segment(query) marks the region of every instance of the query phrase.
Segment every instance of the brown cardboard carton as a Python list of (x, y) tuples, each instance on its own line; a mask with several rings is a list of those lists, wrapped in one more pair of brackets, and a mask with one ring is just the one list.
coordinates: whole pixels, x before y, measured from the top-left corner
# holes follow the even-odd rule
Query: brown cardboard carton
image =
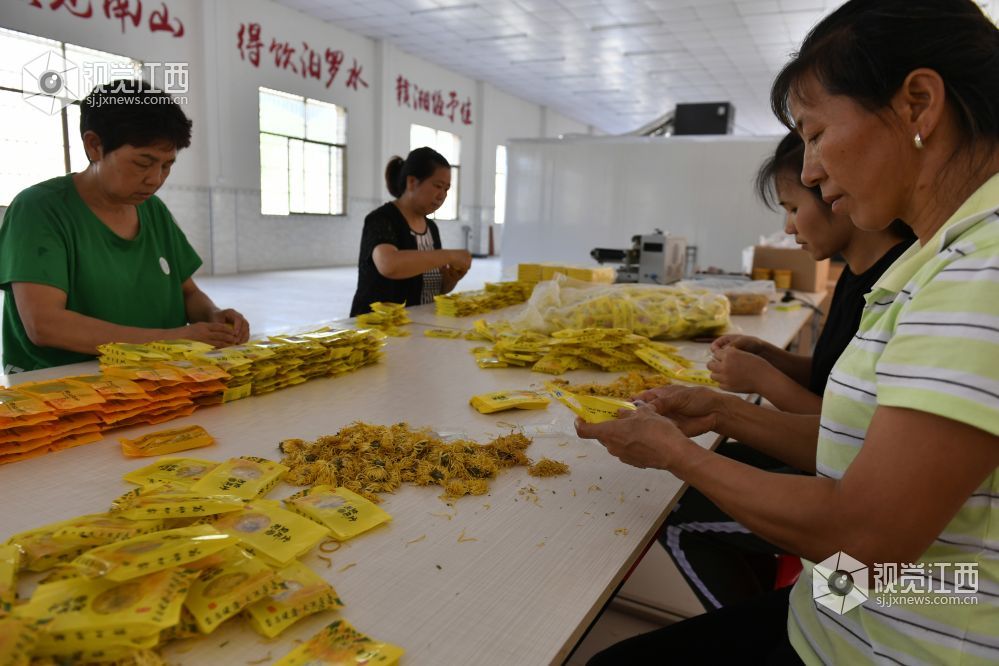
[(829, 272), (829, 259), (816, 262), (806, 250), (795, 248), (781, 248), (762, 246), (755, 246), (754, 251), (753, 268), (788, 269), (792, 270), (792, 289), (805, 292), (817, 292), (826, 290)]

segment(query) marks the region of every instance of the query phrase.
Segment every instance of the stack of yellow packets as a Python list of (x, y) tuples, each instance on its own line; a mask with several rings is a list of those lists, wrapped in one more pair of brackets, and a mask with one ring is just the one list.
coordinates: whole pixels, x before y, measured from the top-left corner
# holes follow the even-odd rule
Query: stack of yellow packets
[(524, 302), (530, 297), (534, 284), (517, 280), (512, 282), (486, 283), (484, 290), (461, 292), (435, 296), (436, 314), (444, 316), (461, 317), (488, 312)]
[(371, 312), (357, 316), (356, 319), (358, 326), (366, 328), (374, 328), (382, 331), (387, 335), (395, 337), (404, 337), (409, 335), (409, 331), (403, 327), (411, 322), (406, 310), (405, 304), (376, 302), (371, 304)]
[(275, 663), (274, 666), (344, 666), (348, 664), (368, 664), (380, 666), (395, 666), (404, 653), (403, 649), (391, 644), (379, 642), (361, 633), (344, 620), (338, 620), (331, 624), (307, 642), (299, 646)]
[[(76, 663), (146, 658), (142, 663), (158, 663), (154, 650), (172, 640), (207, 635), (237, 615), (245, 614), (255, 632), (273, 639), (303, 617), (344, 606), (333, 586), (298, 560), (331, 534), (326, 522), (363, 532), (357, 525), (358, 501), (376, 512), (367, 522), (388, 520), (387, 513), (343, 489), (316, 489), (315, 498), (302, 506), (317, 512), (315, 518), (306, 510), (291, 511), (264, 497), (287, 468), (266, 459), (243, 457), (221, 463), (187, 458), (166, 458), (130, 473), (124, 478), (141, 486), (114, 501), (111, 512), (70, 519), (14, 535), (0, 549), (0, 654), (6, 663), (26, 663), (36, 657)], [(397, 658), (400, 649), (375, 643), (343, 623), (309, 643), (332, 637), (341, 643)], [(17, 574), (27, 570), (46, 574), (28, 599), (17, 600)], [(356, 512), (348, 515), (336, 508)]]
[(606, 266), (589, 267), (565, 265), (549, 263), (540, 264), (522, 263), (518, 265), (518, 280), (535, 283), (541, 281), (553, 279), (556, 275), (561, 274), (573, 279), (586, 282), (610, 284), (615, 283), (616, 273), (615, 268)]

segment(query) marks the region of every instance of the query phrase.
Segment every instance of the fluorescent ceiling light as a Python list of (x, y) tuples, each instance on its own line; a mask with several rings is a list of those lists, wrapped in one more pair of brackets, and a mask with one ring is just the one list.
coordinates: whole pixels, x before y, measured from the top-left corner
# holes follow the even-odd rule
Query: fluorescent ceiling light
[(643, 27), (649, 27), (662, 25), (664, 21), (658, 20), (653, 21), (641, 22), (621, 23), (601, 25), (591, 27), (591, 31), (595, 32), (618, 29), (627, 29)]
[(566, 59), (563, 55), (558, 57), (539, 58), (516, 60), (511, 60), (509, 64), (521, 64), (536, 63), (559, 62), (565, 61)]
[(527, 33), (522, 32), (520, 33), (515, 33), (496, 35), (491, 36), (470, 38), (465, 41), (469, 42), (474, 42), (497, 41), (509, 39), (514, 39), (525, 38), (529, 36)]
[(425, 9), (413, 10), (410, 13), (414, 15), (441, 12), (454, 10), (467, 9), (473, 9), (479, 7), (478, 3), (468, 3), (466, 4), (461, 4), (437, 7)]

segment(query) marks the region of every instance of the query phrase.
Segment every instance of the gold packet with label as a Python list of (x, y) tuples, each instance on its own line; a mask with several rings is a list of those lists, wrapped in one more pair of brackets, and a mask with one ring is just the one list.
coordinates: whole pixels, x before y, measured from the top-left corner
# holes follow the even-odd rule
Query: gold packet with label
[(211, 351), (215, 348), (210, 344), (192, 340), (182, 339), (175, 340), (161, 340), (148, 343), (148, 347), (156, 351), (162, 352), (173, 358), (184, 357), (188, 354)]
[(114, 515), (134, 520), (171, 519), (198, 519), (223, 513), (242, 510), (244, 503), (243, 499), (232, 495), (221, 495), (206, 496), (183, 488), (165, 487), (153, 487), (146, 489), (141, 489), (133, 495), (127, 494), (115, 501)]
[(245, 612), (252, 628), (266, 638), (274, 638), (300, 619), (322, 611), (339, 609), (344, 605), (333, 587), (306, 565), (298, 561), (294, 561), (277, 572), (278, 589), (267, 598), (250, 605)]
[[(0, 545), (0, 616), (10, 611), (17, 598), (17, 573), (20, 569), (21, 557), (21, 551), (19, 547), (11, 544)], [(0, 659), (0, 664), (5, 663)]]
[(33, 619), (42, 629), (38, 653), (43, 654), (63, 654), (78, 650), (95, 650), (113, 647), (137, 648), (154, 646), (158, 641), (158, 632), (177, 623), (185, 596), (188, 591), (192, 574), (176, 568), (153, 573), (124, 582), (104, 578), (98, 579), (77, 578), (38, 585), (29, 602), (17, 608), (19, 616)]
[(308, 641), (302, 644), (276, 662), (273, 666), (356, 666), (363, 664), (370, 666), (395, 666), (404, 653), (403, 649), (394, 645), (377, 641), (361, 633), (344, 620), (337, 620), (322, 630)]
[(618, 418), (618, 411), (622, 409), (634, 410), (638, 408), (631, 402), (608, 397), (577, 394), (569, 392), (554, 384), (550, 383), (545, 386), (555, 398), (568, 407), (582, 419), (589, 423), (600, 423)]
[(6, 544), (18, 547), (22, 555), (19, 568), (37, 572), (44, 572), (58, 565), (68, 563), (82, 553), (94, 547), (94, 543), (90, 539), (77, 536), (56, 537), (56, 532), (63, 527), (72, 524), (73, 520), (66, 520), (12, 535)]
[(268, 500), (256, 500), (245, 505), (242, 511), (225, 514), (214, 519), (211, 524), (218, 530), (235, 538), (252, 552), (279, 566), (283, 566), (306, 553), (329, 536), (329, 529), (307, 518), (282, 508), (279, 502)]
[(0, 664), (7, 666), (29, 666), (38, 640), (38, 632), (32, 625), (32, 621), (29, 619), (11, 616), (0, 617)]
[(163, 430), (146, 434), (134, 439), (119, 438), (123, 452), (126, 456), (137, 457), (147, 457), (178, 452), (212, 445), (216, 441), (201, 426), (191, 425), (178, 428)]
[(226, 494), (239, 496), (245, 499), (254, 499), (265, 494), (274, 487), (288, 468), (272, 461), (256, 457), (244, 456), (226, 461), (214, 469), (191, 487), (192, 492), (197, 492), (208, 495)]
[(435, 338), (456, 339), (462, 337), (465, 331), (458, 329), (429, 328), (424, 330), (424, 336), (427, 337)]
[(76, 538), (87, 541), (94, 546), (98, 546), (135, 537), (140, 535), (152, 533), (162, 529), (162, 521), (157, 519), (129, 519), (119, 515), (114, 515), (104, 513), (81, 516), (64, 522), (54, 533), (55, 538)]
[(189, 486), (198, 481), (211, 471), (220, 466), (218, 462), (189, 458), (179, 458), (167, 457), (147, 466), (128, 473), (123, 476), (123, 480), (142, 486), (148, 486), (155, 483), (167, 482), (178, 485)]
[(548, 398), (537, 392), (525, 390), (513, 390), (511, 391), (502, 391), (474, 396), (470, 400), (470, 405), (476, 409), (479, 413), (488, 414), (511, 409), (541, 410), (547, 407), (550, 402)]
[(372, 502), (346, 488), (318, 485), (295, 494), (283, 501), (289, 509), (325, 526), (329, 529), (333, 538), (339, 541), (345, 541), (384, 523), (391, 521), (391, 516)]
[(238, 548), (233, 548), (231, 557), (222, 565), (205, 569), (192, 584), (183, 605), (194, 619), (200, 631), (206, 634), (211, 633), (221, 624), (238, 613), (245, 607), (273, 593), (278, 585), (276, 573), (260, 559)]
[(157, 532), (96, 548), (77, 557), (71, 564), (80, 568), (84, 575), (91, 578), (102, 576), (111, 581), (123, 581), (195, 561), (234, 544), (235, 539), (220, 532), (210, 525), (197, 525)]

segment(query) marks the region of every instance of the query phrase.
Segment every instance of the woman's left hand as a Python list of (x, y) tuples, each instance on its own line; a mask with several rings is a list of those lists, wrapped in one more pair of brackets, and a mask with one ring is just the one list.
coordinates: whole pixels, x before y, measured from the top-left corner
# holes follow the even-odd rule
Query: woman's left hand
[(716, 350), (712, 349), (714, 358), (707, 364), (707, 368), (711, 373), (711, 378), (719, 383), (720, 387), (724, 390), (743, 393), (763, 393), (763, 388), (775, 367), (758, 355), (737, 348), (733, 345), (729, 345)]
[(683, 441), (689, 441), (672, 420), (659, 415), (650, 405), (642, 404), (635, 410), (620, 410), (618, 419), (596, 424), (587, 423), (578, 418), (575, 423), (577, 435), (581, 438), (598, 440), (613, 455), (625, 463), (640, 468), (657, 468), (667, 470), (676, 459)]

